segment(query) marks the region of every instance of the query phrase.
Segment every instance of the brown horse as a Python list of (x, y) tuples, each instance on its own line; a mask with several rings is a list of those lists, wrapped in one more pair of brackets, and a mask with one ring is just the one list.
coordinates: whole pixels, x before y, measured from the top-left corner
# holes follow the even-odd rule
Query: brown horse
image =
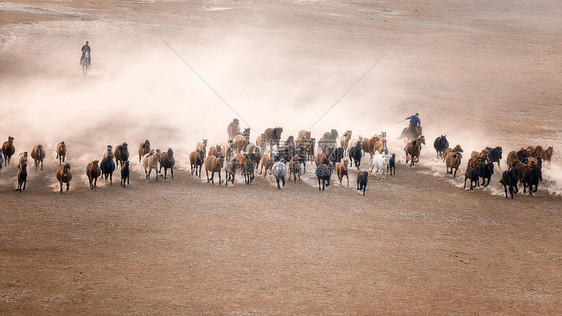
[(298, 135), (295, 141), (295, 146), (298, 147), (311, 140), (311, 133), (310, 131), (302, 130), (300, 131), (299, 131)]
[(424, 144), (425, 146), (425, 139), (423, 135), (421, 135), (416, 139), (412, 141), (408, 142), (404, 149), (406, 154), (406, 163), (407, 165), (409, 159), (411, 161), (410, 166), (410, 167), (414, 166), (415, 162), (419, 162), (419, 157), (421, 149), (421, 145)]
[(191, 170), (191, 176), (195, 170), (195, 175), (201, 177), (201, 169), (204, 162), (205, 157), (205, 153), (200, 150), (196, 150), (198, 151), (194, 151), (189, 155)]
[(522, 148), (518, 151), (513, 151), (509, 152), (507, 157), (506, 160), (508, 166), (510, 166), (514, 164), (513, 162), (516, 160), (523, 163), (527, 163), (528, 161), (528, 157), (530, 156), (530, 152), (526, 148)]
[(443, 157), (443, 161), (445, 161), (448, 154), (452, 152), (453, 153), (463, 153), (463, 151), (462, 147), (458, 144), (453, 148), (447, 148), (444, 153)]
[(322, 164), (329, 165), (331, 164), (330, 157), (333, 149), (332, 147), (328, 147), (325, 153), (319, 154), (316, 156), (315, 161), (317, 167)]
[(11, 157), (15, 152), (15, 148), (13, 144), (14, 138), (15, 137), (9, 136), (7, 141), (2, 144), (2, 151), (4, 155), (5, 159), (5, 166), (9, 165)]
[(361, 145), (362, 150), (366, 153), (369, 153), (372, 159), (374, 152), (375, 145), (380, 139), (377, 135), (373, 136), (373, 137), (364, 139), (363, 143)]
[(377, 152), (388, 154), (387, 142), (386, 138), (383, 137), (374, 144), (374, 151), (379, 151)]
[(138, 150), (139, 158), (139, 165), (143, 156), (151, 151), (150, 144), (149, 140), (145, 140), (145, 141), (140, 143), (139, 146)]
[(421, 136), (422, 136), (422, 127), (419, 125), (413, 129), (409, 129), (409, 127), (404, 128), (399, 138), (402, 138), (407, 142), (417, 139)]
[(39, 165), (40, 163), (41, 167), (41, 170), (43, 170), (43, 161), (46, 156), (45, 150), (43, 149), (43, 145), (39, 144), (36, 144), (33, 148), (31, 153), (31, 157), (35, 160), (34, 161), (36, 172)]
[(120, 162), (121, 164), (121, 168), (128, 159), (129, 161), (129, 156), (128, 145), (125, 141), (123, 144), (115, 146), (114, 155), (116, 163), (116, 170), (119, 165)]
[(240, 127), (239, 120), (236, 118), (234, 118), (233, 121), (228, 124), (227, 128), (228, 138), (229, 140), (233, 140), (236, 135), (240, 134)]
[(233, 142), (232, 146), (236, 153), (240, 153), (244, 151), (246, 151), (246, 149), (249, 143), (249, 136), (241, 135), (243, 134), (239, 134), (234, 136)]
[(347, 130), (340, 139), (340, 143), (341, 147), (345, 149), (344, 155), (348, 154), (347, 153), (347, 149), (349, 144), (349, 140), (350, 140), (352, 135), (352, 131), (351, 130)]
[(279, 147), (279, 143), (283, 129), (282, 127), (276, 127), (274, 128), (268, 128), (264, 131), (266, 144), (269, 145), (270, 153), (274, 144), (278, 147)]
[(56, 156), (57, 154), (56, 158), (59, 159), (59, 167), (63, 163), (65, 162), (66, 152), (67, 151), (66, 146), (64, 141), (63, 141), (58, 144), (57, 143)]

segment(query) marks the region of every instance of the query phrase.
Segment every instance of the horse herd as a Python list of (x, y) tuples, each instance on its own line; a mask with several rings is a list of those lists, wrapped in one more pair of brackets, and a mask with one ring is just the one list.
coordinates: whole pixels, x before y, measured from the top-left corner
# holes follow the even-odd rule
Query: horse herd
[[(360, 169), (362, 157), (369, 153), (370, 171), (384, 180), (385, 174), (395, 175), (396, 169), (396, 153), (389, 154), (385, 132), (366, 138), (360, 136), (352, 139), (352, 131), (348, 130), (340, 137), (335, 129), (323, 134), (316, 147), (316, 139), (311, 137), (310, 131), (301, 130), (296, 138), (290, 135), (285, 141), (280, 141), (283, 129), (279, 127), (269, 128), (257, 137), (255, 143), (250, 143), (250, 128), (241, 130), (238, 119), (234, 119), (227, 127), (228, 141), (208, 147), (208, 139), (203, 139), (189, 155), (191, 174), (201, 178), (202, 167), (206, 173), (207, 181), (214, 184), (217, 173), (219, 185), (223, 183), (221, 174), (224, 170), (224, 184), (234, 183), (237, 173), (243, 177), (246, 184), (252, 183), (258, 170), (260, 175), (273, 174), (279, 189), (285, 185), (286, 179), (300, 182), (301, 175), (306, 172), (307, 162), (314, 163), (319, 190), (326, 190), (335, 171), (341, 185), (344, 176), (349, 186), (349, 168), (355, 167), (358, 172), (356, 188), (365, 195), (369, 172)], [(550, 161), (553, 150), (551, 146), (545, 150), (539, 145), (512, 152), (507, 157), (508, 170), (503, 173), (501, 182), (504, 186), (507, 198), (508, 187), (511, 196), (518, 191), (517, 183), (523, 183), (525, 193), (528, 186), (531, 194), (537, 190), (538, 182), (542, 180), (541, 166), (543, 161)], [(113, 172), (121, 168), (120, 185), (124, 187), (129, 184), (129, 152), (127, 142), (114, 147), (108, 144), (101, 161), (96, 159), (87, 164), (86, 169), (90, 189), (95, 190), (99, 176), (111, 185)], [(465, 184), (470, 179), (470, 190), (479, 185), (488, 186), (496, 162), (499, 166), (502, 155), (502, 147), (487, 147), (480, 152), (473, 152), (467, 164), (465, 175)], [(175, 162), (174, 153), (170, 147), (166, 152), (151, 148), (150, 142), (146, 140), (138, 145), (139, 166), (144, 167), (146, 178), (150, 180), (153, 169), (156, 181), (164, 168), (163, 178), (167, 179), (168, 168), (173, 179)], [(446, 136), (442, 135), (433, 141), (437, 156), (445, 162), (447, 170), (455, 178), (461, 162), (463, 150), (460, 145), (450, 148)], [(421, 146), (425, 144), (425, 139), (419, 127), (412, 131), (405, 129), (401, 135), (406, 142), (405, 148), (406, 164), (412, 167), (419, 161)], [(57, 144), (56, 153), (59, 165), (56, 175), (62, 194), (64, 183), (68, 192), (72, 178), (71, 165), (65, 162), (67, 148), (64, 141)], [(18, 161), (18, 191), (26, 190), (28, 152), (21, 152)], [(0, 167), (9, 165), (11, 158), (15, 153), (14, 138), (10, 136), (3, 144), (0, 154)], [(38, 144), (33, 147), (31, 154), (35, 168), (43, 170), (43, 161), (46, 155), (43, 145)]]
[[(530, 195), (537, 191), (539, 182), (542, 181), (542, 165), (543, 161), (550, 162), (553, 154), (553, 147), (544, 148), (539, 145), (535, 146), (522, 147), (520, 150), (509, 152), (506, 160), (508, 170), (502, 172), (500, 183), (503, 185), (507, 199), (509, 190), (511, 198), (518, 192), (518, 184), (522, 184), (524, 194), (528, 189)], [(486, 147), (479, 152), (474, 150), (468, 159), (465, 173), (464, 186), (466, 189), (466, 182), (470, 179), (470, 190), (472, 191), (474, 187), (482, 185), (484, 187), (488, 186), (491, 178), (494, 172), (494, 163), (497, 163), (498, 168), (501, 170), (500, 160), (502, 159), (502, 147)], [(442, 158), (446, 165), (446, 171), (455, 178), (461, 162), (463, 150), (460, 144), (451, 149), (445, 135), (441, 135), (435, 139), (434, 144), (438, 159)]]

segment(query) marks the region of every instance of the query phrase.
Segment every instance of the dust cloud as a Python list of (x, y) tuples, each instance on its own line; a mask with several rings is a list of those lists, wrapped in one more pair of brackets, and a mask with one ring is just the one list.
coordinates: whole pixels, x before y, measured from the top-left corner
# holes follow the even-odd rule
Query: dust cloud
[[(60, 140), (65, 140), (73, 157), (82, 159), (89, 155), (100, 155), (107, 144), (117, 145), (125, 141), (129, 143), (131, 152), (135, 151), (139, 142), (149, 138), (154, 147), (162, 148), (171, 147), (182, 152), (190, 152), (198, 141), (206, 137), (210, 144), (219, 144), (226, 140), (226, 126), (236, 115), (229, 106), (240, 115), (242, 127), (252, 127), (252, 141), (268, 127), (282, 126), (284, 138), (303, 129), (310, 129), (325, 111), (337, 101), (365, 69), (368, 63), (311, 65), (300, 65), (295, 57), (283, 53), (287, 43), (277, 43), (276, 47), (264, 47), (248, 38), (228, 38), (219, 45), (193, 50), (188, 46), (173, 44), (182, 41), (162, 35), (172, 48), (167, 46), (147, 27), (144, 41), (152, 40), (151, 48), (129, 53), (119, 53), (127, 50), (115, 44), (110, 48), (97, 49), (106, 44), (101, 40), (91, 40), (93, 64), (87, 76), (81, 76), (78, 63), (79, 53), (66, 53), (64, 60), (72, 61), (72, 74), (60, 72), (59, 76), (39, 77), (6, 84), (1, 89), (4, 114), (0, 120), (2, 133), (14, 136), (18, 153), (41, 142), (52, 151)], [(391, 99), (386, 103), (377, 95), (377, 105), (366, 101), (373, 96), (358, 88), (344, 98), (311, 130), (318, 139), (323, 132), (335, 128), (342, 133), (347, 129), (365, 130), (365, 135), (375, 131), (389, 130), (392, 125), (385, 125), (384, 120), (391, 115)], [(71, 67), (60, 58), (48, 67), (64, 69)], [(111, 51), (111, 58), (103, 56), (103, 51)], [(195, 71), (191, 70), (181, 59), (182, 57)], [(71, 148), (79, 145), (79, 154)]]
[[(226, 35), (222, 32), (197, 29), (186, 32), (170, 27), (130, 22), (96, 21), (92, 22), (42, 22), (21, 25), (2, 37), (9, 39), (3, 51), (31, 49), (21, 62), (27, 65), (16, 80), (4, 80), (0, 90), (3, 114), (0, 118), (0, 136), (15, 136), (16, 154), (30, 150), (34, 144), (43, 143), (53, 160), (55, 145), (63, 140), (68, 144), (70, 162), (82, 164), (100, 157), (106, 146), (127, 142), (133, 161), (139, 143), (148, 138), (154, 148), (173, 148), (185, 168), (187, 154), (205, 137), (211, 146), (226, 141), (226, 125), (235, 117), (240, 117), (242, 128), (251, 127), (251, 142), (268, 127), (283, 126), (283, 140), (303, 129), (311, 129), (313, 137), (318, 139), (333, 127), (341, 134), (352, 129), (354, 137), (387, 132), (390, 151), (397, 153), (399, 161), (404, 161), (404, 142), (397, 137), (407, 124), (403, 119), (416, 112), (420, 112), (426, 140), (422, 153), (422, 164), (437, 169), (445, 166), (434, 160), (433, 141), (438, 135), (446, 134), (451, 146), (461, 144), (466, 156), (487, 146), (502, 146), (504, 159), (510, 150), (529, 145), (562, 147), (559, 125), (548, 125), (547, 134), (536, 131), (515, 137), (502, 126), (494, 126), (493, 120), (502, 120), (506, 114), (498, 108), (495, 113), (483, 113), (489, 105), (468, 100), (457, 102), (463, 96), (472, 97), (479, 92), (472, 91), (446, 99), (441, 91), (435, 91), (437, 97), (429, 99), (426, 87), (445, 88), (460, 75), (442, 70), (444, 75), (435, 82), (410, 90), (413, 78), (409, 71), (412, 66), (412, 54), (423, 54), (425, 49), (411, 43), (417, 35), (408, 35), (361, 79), (357, 81), (400, 37), (403, 31), (378, 38), (370, 49), (345, 51), (345, 42), (324, 43), (313, 33), (266, 33), (235, 27)], [(70, 30), (72, 41), (60, 36), (39, 48), (32, 48), (35, 32), (60, 28)], [(554, 192), (559, 192), (562, 181), (561, 161), (556, 152), (552, 166), (546, 166), (545, 173)], [(82, 76), (78, 63), (80, 47), (87, 38), (92, 46), (92, 65), (87, 76)], [(521, 123), (518, 105), (510, 109)], [(505, 92), (500, 88), (493, 99), (500, 99)], [(51, 53), (49, 45), (57, 45), (59, 49)], [(536, 123), (532, 122), (524, 130), (531, 130)], [(303, 45), (294, 45), (297, 38)], [(426, 67), (422, 62), (414, 67)]]

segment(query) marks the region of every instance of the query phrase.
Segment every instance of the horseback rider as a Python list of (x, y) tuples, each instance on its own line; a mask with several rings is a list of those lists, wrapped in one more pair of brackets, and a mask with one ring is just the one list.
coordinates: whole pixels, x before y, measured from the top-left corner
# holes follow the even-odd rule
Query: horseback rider
[[(90, 54), (91, 50), (90, 46), (88, 41), (86, 41), (86, 44), (81, 48), (82, 54), (80, 61), (80, 64), (83, 64), (85, 58), (85, 54), (87, 53)], [(91, 61), (91, 56), (89, 55), (88, 65)]]
[(419, 118), (419, 113), (415, 113), (415, 114), (408, 117), (405, 119), (407, 120), (409, 119), (410, 121), (408, 130), (410, 131), (414, 131), (414, 130), (418, 125), (421, 126), (421, 122)]

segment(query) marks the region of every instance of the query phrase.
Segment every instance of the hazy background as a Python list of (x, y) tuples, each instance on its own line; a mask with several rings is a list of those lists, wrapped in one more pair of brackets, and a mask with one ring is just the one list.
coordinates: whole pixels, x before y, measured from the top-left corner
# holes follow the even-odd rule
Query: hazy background
[[(281, 1), (256, 7), (249, 2), (212, 1), (206, 4), (175, 1), (176, 12), (158, 10), (158, 1), (122, 2), (121, 19), (107, 18), (103, 4), (46, 1), (40, 6), (12, 1), (0, 3), (0, 13), (5, 16), (0, 27), (0, 136), (3, 142), (10, 135), (15, 137), (16, 154), (42, 142), (53, 155), (56, 143), (66, 140), (71, 161), (82, 163), (100, 157), (107, 144), (129, 143), (129, 151), (134, 158), (140, 142), (148, 138), (154, 148), (173, 148), (177, 155), (187, 155), (201, 139), (208, 138), (210, 146), (227, 140), (226, 125), (236, 116), (154, 32), (159, 33), (190, 66), (240, 114), (242, 129), (249, 123), (252, 141), (268, 127), (283, 126), (283, 139), (311, 126), (393, 45), (397, 44), (311, 131), (318, 140), (324, 132), (336, 127), (341, 136), (346, 129), (367, 137), (385, 130), (390, 141), (390, 150), (402, 157), (404, 142), (396, 139), (407, 122), (397, 123), (415, 112), (419, 112), (427, 141), (422, 160), (433, 166), (433, 140), (443, 133), (452, 145), (461, 144), (466, 153), (489, 146), (503, 146), (505, 158), (510, 150), (529, 145), (555, 146), (554, 165), (548, 176), (562, 184), (561, 159), (558, 151), (562, 146), (561, 47), (561, 7), (556, 1), (544, 1), (531, 4), (501, 1), (483, 6), (453, 2), (421, 2), (415, 11), (407, 2), (331, 1)], [(80, 49), (87, 39), (92, 47), (92, 66), (88, 75), (82, 77), (79, 63)], [(447, 15), (439, 15), (431, 9), (437, 5)], [(519, 18), (522, 9), (529, 14)]]

